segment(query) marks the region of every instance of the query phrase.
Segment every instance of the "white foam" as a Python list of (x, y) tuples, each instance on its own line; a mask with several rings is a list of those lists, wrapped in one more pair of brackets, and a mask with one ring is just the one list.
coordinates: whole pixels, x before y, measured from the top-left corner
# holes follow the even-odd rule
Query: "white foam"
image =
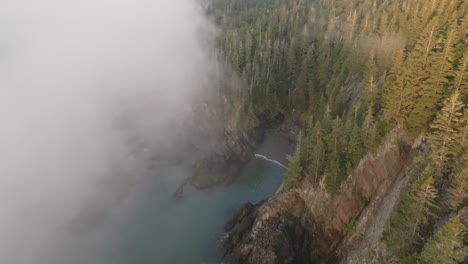
[(255, 157), (260, 158), (273, 163), (277, 164), (277, 165), (282, 167), (286, 169), (287, 169), (287, 166), (286, 166), (275, 160), (269, 158), (263, 155), (259, 154), (255, 154)]

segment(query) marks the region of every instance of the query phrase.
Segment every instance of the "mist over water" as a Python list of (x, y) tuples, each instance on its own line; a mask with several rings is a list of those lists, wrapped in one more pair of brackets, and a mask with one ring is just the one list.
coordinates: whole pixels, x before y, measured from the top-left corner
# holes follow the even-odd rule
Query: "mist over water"
[[(125, 202), (119, 209), (121, 217), (113, 216), (103, 228), (114, 234), (113, 239), (108, 241), (108, 249), (100, 254), (98, 261), (92, 262), (98, 264), (158, 263), (165, 264), (220, 264), (222, 261), (219, 248), (222, 240), (225, 235), (223, 228), (226, 221), (231, 218), (241, 205), (247, 202), (256, 203), (274, 194), (281, 182), (285, 169), (275, 163), (259, 158), (254, 158), (246, 166), (237, 180), (228, 186), (221, 186), (211, 189), (197, 190), (190, 186), (186, 187), (183, 198), (178, 200), (173, 198), (173, 191), (190, 171), (181, 167), (175, 167), (167, 168), (161, 177), (150, 179), (135, 189)], [(80, 263), (90, 263), (89, 259)]]
[[(47, 263), (49, 259), (69, 259), (71, 253), (63, 249), (74, 244), (75, 233), (82, 230), (82, 214), (93, 215), (95, 211), (109, 207), (120, 195), (123, 186), (130, 186), (134, 180), (147, 174), (150, 159), (161, 149), (166, 149), (182, 129), (184, 120), (191, 118), (191, 101), (212, 87), (211, 81), (216, 74), (209, 55), (210, 37), (213, 33), (213, 28), (194, 1), (100, 0), (65, 1), (61, 0), (16, 0), (2, 2), (0, 11), (0, 262), (20, 264)], [(87, 210), (89, 204), (96, 205), (98, 209)], [(105, 244), (97, 238), (96, 245)]]

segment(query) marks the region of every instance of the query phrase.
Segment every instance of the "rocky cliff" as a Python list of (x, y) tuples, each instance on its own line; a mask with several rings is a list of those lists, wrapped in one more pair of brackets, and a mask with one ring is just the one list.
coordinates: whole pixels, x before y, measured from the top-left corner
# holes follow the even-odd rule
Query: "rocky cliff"
[[(273, 128), (284, 130), (283, 134), (291, 135), (295, 132), (292, 128), (286, 129), (287, 126), (281, 126), (284, 122), (284, 116), (279, 114), (275, 118), (269, 119), (265, 118), (261, 118), (262, 122), (257, 120), (255, 125), (249, 124), (246, 116), (238, 117), (227, 117), (222, 124), (223, 132), (217, 134), (221, 135), (214, 138), (215, 146), (194, 163), (190, 183), (197, 188), (205, 188), (229, 182), (239, 175), (242, 168), (254, 155), (255, 151), (263, 140), (266, 130)], [(233, 122), (232, 119), (242, 119)], [(236, 116), (234, 113), (230, 115)]]
[(198, 188), (204, 188), (231, 181), (236, 175), (238, 175), (243, 165), (253, 157), (255, 149), (257, 148), (263, 137), (263, 133), (260, 129), (256, 128), (255, 129), (232, 131), (226, 131), (220, 141), (219, 147), (214, 151), (210, 153), (203, 158), (195, 162), (191, 179), (191, 184)]
[(237, 215), (233, 222), (238, 222), (227, 227), (230, 232), (223, 245), (222, 252), (226, 259), (225, 263), (279, 264), (292, 263), (337, 263), (344, 257), (340, 253), (340, 244), (348, 232), (353, 229), (355, 221), (369, 204), (394, 184), (411, 155), (411, 142), (405, 138), (399, 130), (394, 130), (386, 138), (381, 149), (377, 150), (363, 158), (358, 166), (341, 187), (339, 194), (333, 196), (327, 193), (322, 184), (315, 186), (305, 179), (302, 187), (279, 193), (265, 202), (256, 206), (247, 213)]

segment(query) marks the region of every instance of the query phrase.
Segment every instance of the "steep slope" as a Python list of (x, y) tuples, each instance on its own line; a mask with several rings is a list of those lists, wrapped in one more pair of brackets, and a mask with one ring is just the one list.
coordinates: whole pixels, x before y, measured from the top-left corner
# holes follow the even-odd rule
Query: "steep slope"
[[(257, 264), (292, 263), (307, 263), (336, 261), (342, 256), (336, 249), (356, 219), (362, 214), (365, 207), (373, 202), (390, 187), (394, 184), (411, 155), (411, 142), (405, 139), (399, 130), (395, 130), (387, 137), (383, 148), (365, 157), (343, 185), (337, 195), (329, 195), (322, 184), (316, 187), (311, 184), (306, 184), (302, 187), (278, 194), (259, 206), (250, 214), (238, 220), (244, 228), (235, 228), (225, 242), (224, 252), (227, 256), (227, 263), (253, 263)], [(250, 227), (246, 228), (246, 221), (251, 223)]]
[[(458, 220), (461, 210), (467, 206), (468, 180), (467, 158), (468, 144), (468, 62), (467, 1), (373, 0), (318, 1), (306, 0), (279, 1), (265, 0), (215, 0), (210, 10), (223, 32), (218, 40), (221, 55), (244, 82), (244, 87), (234, 93), (244, 95), (246, 106), (260, 120), (267, 120), (279, 112), (303, 128), (283, 184), (283, 190), (273, 198), (256, 207), (248, 217), (238, 217), (240, 222), (224, 245), (223, 251), (231, 262), (248, 263), (308, 263), (314, 260), (333, 262), (340, 260), (349, 262), (378, 261), (373, 255), (381, 237), (392, 261), (412, 263), (440, 258), (433, 249), (443, 245), (458, 255), (468, 248), (467, 240)], [(420, 137), (423, 147), (417, 161), (406, 160), (412, 141)], [(448, 253), (444, 262), (452, 261)], [(404, 134), (411, 138), (398, 140)], [(401, 172), (408, 164), (408, 172)]]

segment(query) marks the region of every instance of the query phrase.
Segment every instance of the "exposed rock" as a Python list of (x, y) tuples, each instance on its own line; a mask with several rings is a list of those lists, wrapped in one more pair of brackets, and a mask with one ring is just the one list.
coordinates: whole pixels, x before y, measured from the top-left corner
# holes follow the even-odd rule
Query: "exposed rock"
[[(216, 143), (209, 148), (208, 153), (203, 153), (202, 158), (198, 159), (194, 164), (190, 183), (197, 188), (206, 188), (225, 183), (231, 182), (235, 177), (239, 175), (242, 168), (254, 155), (254, 151), (258, 148), (264, 137), (266, 129), (282, 127), (284, 129), (290, 126), (290, 132), (297, 128), (291, 122), (287, 122), (288, 125), (283, 124), (285, 118), (281, 113), (273, 118), (260, 117), (261, 122), (255, 128), (246, 128), (241, 122), (235, 126), (223, 125), (224, 129), (220, 137), (211, 134), (212, 142)], [(211, 115), (217, 118), (210, 118), (218, 123), (221, 115), (218, 113)], [(219, 127), (216, 131), (219, 131)]]
[(291, 142), (296, 142), (298, 133), (299, 133), (300, 129), (300, 128), (291, 121), (287, 121), (279, 125), (275, 128), (275, 132), (276, 132), (282, 136), (287, 139)]
[(402, 191), (408, 182), (409, 178), (405, 173), (401, 173), (394, 183), (388, 182), (380, 186), (375, 198), (371, 202), (363, 211), (355, 222), (353, 226), (340, 245), (337, 250), (343, 256), (342, 263), (356, 264), (367, 263), (387, 263), (390, 256), (387, 251), (386, 244), (379, 242), (386, 223), (393, 212)]
[[(251, 203), (245, 203), (234, 216), (225, 224), (224, 228), (225, 232), (228, 232), (232, 230), (237, 224), (241, 222), (243, 218), (249, 215), (251, 215), (256, 206)], [(257, 205), (258, 206), (260, 203)]]
[[(262, 222), (262, 228), (258, 231), (268, 231), (263, 233), (257, 233), (258, 244), (253, 244), (245, 243), (250, 239), (249, 237), (252, 233), (252, 226), (262, 212), (273, 209), (268, 205), (264, 206), (258, 205), (252, 207), (248, 204), (242, 207), (238, 214), (234, 218), (237, 222), (230, 234), (225, 240), (223, 244), (222, 251), (223, 255), (231, 253), (225, 261), (226, 264), (239, 263), (302, 263), (309, 258), (308, 247), (309, 249), (309, 241), (308, 234), (301, 224), (301, 219), (297, 216), (298, 210), (291, 210), (291, 214), (273, 217), (268, 221)], [(294, 261), (299, 256), (300, 262)], [(276, 229), (279, 232), (269, 232)], [(246, 211), (251, 213), (245, 215)], [(250, 254), (250, 252), (255, 252), (255, 254)], [(246, 206), (249, 208), (247, 211)]]
[(402, 139), (402, 134), (396, 129), (387, 137), (383, 148), (365, 157), (348, 179), (341, 187), (339, 194), (332, 196), (327, 193), (322, 185), (315, 187), (311, 184), (305, 184), (299, 188), (277, 194), (252, 212), (255, 219), (249, 230), (238, 233), (235, 241), (229, 238), (225, 241), (229, 246), (223, 247), (226, 263), (263, 264), (308, 263), (337, 263), (341, 255), (335, 250), (346, 234), (346, 227), (359, 217), (363, 210), (375, 197), (382, 186), (391, 185), (400, 173), (410, 155), (411, 143)]
[(218, 150), (209, 154), (202, 159), (195, 162), (193, 168), (193, 172), (191, 180), (192, 185), (198, 188), (204, 188), (232, 181), (239, 173), (243, 165), (253, 157), (255, 151), (262, 139), (263, 134), (260, 129), (251, 129), (253, 130), (241, 131), (229, 131), (225, 132)]
[[(305, 218), (301, 215), (305, 205), (293, 195), (283, 199), (290, 199), (286, 200), (277, 201), (273, 199), (262, 205), (257, 205), (251, 213), (241, 218), (235, 218), (238, 222), (223, 243), (222, 251), (223, 255), (230, 253), (224, 262), (229, 264), (236, 263), (306, 263), (312, 256), (310, 250), (312, 241), (309, 235), (312, 230), (306, 230)], [(277, 203), (286, 203), (291, 206), (287, 212), (278, 212)], [(246, 211), (242, 207), (240, 212)], [(255, 240), (255, 244), (250, 242)]]
[(189, 182), (189, 178), (185, 178), (174, 193), (173, 196), (174, 198), (179, 199), (183, 198), (183, 194), (185, 185)]

